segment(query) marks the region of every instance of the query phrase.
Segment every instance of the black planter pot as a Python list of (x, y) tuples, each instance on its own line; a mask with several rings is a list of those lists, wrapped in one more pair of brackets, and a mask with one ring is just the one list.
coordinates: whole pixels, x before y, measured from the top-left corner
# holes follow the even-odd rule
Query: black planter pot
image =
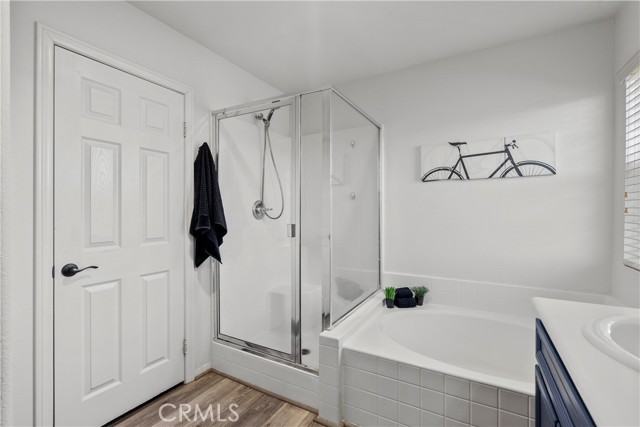
[(393, 308), (394, 306), (394, 300), (392, 299), (385, 299), (387, 308)]
[(418, 306), (422, 306), (424, 301), (424, 295), (422, 296), (416, 296), (415, 299)]

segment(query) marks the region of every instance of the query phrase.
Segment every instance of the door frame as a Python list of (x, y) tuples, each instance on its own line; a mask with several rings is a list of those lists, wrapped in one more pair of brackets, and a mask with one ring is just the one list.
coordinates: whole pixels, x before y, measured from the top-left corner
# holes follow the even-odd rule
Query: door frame
[[(34, 269), (34, 425), (54, 425), (54, 309), (53, 269), (54, 261), (54, 209), (54, 70), (54, 49), (58, 46), (150, 82), (182, 94), (185, 101), (184, 107), (186, 130), (184, 141), (184, 177), (186, 190), (183, 197), (183, 209), (185, 221), (184, 258), (184, 279), (185, 328), (184, 336), (188, 343), (194, 343), (194, 295), (195, 269), (189, 267), (193, 257), (188, 249), (192, 246), (188, 231), (190, 216), (189, 207), (193, 197), (193, 168), (192, 155), (194, 151), (193, 128), (193, 90), (189, 87), (53, 29), (38, 22), (36, 26), (36, 55), (35, 136)], [(194, 351), (186, 351), (184, 363), (184, 383), (194, 380)]]
[(213, 153), (219, 171), (219, 162), (220, 140), (219, 136), (220, 120), (251, 114), (273, 108), (290, 107), (293, 117), (292, 136), (292, 161), (295, 172), (292, 176), (291, 220), (298, 229), (294, 234), (291, 255), (292, 266), (291, 271), (291, 341), (290, 354), (239, 338), (224, 334), (220, 332), (221, 321), (220, 316), (220, 265), (215, 263), (213, 275), (212, 307), (214, 311), (212, 326), (213, 341), (220, 342), (237, 349), (258, 354), (266, 358), (295, 366), (305, 370), (301, 365), (301, 331), (299, 327), (301, 314), (300, 283), (300, 266), (298, 261), (300, 256), (300, 211), (301, 207), (300, 200), (301, 147), (300, 142), (300, 99), (299, 95), (276, 98), (241, 106), (212, 111), (210, 117), (211, 140), (213, 145)]

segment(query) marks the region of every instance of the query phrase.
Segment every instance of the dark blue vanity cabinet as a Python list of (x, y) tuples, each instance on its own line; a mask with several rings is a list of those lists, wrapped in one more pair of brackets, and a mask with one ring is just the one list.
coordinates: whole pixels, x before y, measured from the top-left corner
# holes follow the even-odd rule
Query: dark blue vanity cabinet
[(540, 319), (536, 319), (536, 356), (537, 364), (535, 368), (536, 392), (535, 400), (536, 422), (536, 427), (592, 427), (596, 425), (589, 413)]

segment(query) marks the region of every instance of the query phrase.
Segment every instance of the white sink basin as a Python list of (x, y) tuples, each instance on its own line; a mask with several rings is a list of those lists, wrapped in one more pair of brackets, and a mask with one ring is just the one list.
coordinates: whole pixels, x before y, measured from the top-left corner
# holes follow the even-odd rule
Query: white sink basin
[(635, 370), (640, 372), (640, 317), (631, 315), (620, 315), (601, 318), (584, 326), (582, 331), (587, 340), (598, 349), (614, 359)]

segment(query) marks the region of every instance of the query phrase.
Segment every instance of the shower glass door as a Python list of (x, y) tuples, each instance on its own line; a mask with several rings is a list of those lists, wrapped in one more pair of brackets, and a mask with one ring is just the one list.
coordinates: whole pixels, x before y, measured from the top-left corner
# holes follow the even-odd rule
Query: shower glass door
[(295, 362), (299, 359), (299, 332), (296, 332), (299, 321), (298, 254), (298, 239), (295, 232), (297, 213), (297, 177), (296, 98), (226, 112), (217, 116), (214, 130), (218, 136), (217, 144), (219, 180), (229, 233), (221, 247), (222, 265), (216, 269), (219, 306), (217, 313), (218, 339)]

